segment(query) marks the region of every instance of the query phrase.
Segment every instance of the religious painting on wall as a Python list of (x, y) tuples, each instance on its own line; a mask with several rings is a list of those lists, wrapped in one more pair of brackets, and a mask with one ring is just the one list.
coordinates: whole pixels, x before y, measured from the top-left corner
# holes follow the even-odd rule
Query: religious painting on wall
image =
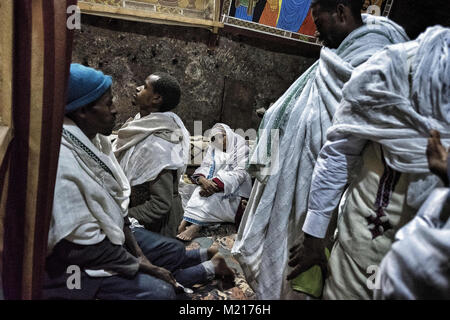
[[(316, 28), (311, 13), (311, 0), (224, 0), (223, 10), (224, 14), (222, 20), (225, 24), (258, 32), (299, 41), (308, 42), (318, 45), (318, 40), (315, 36)], [(365, 0), (362, 12), (377, 15), (389, 16), (393, 0)]]
[(223, 24), (219, 21), (220, 17), (220, 0), (79, 0), (78, 5), (83, 13), (105, 16), (130, 20), (134, 20), (157, 23), (204, 27), (217, 30), (218, 27), (223, 27)]

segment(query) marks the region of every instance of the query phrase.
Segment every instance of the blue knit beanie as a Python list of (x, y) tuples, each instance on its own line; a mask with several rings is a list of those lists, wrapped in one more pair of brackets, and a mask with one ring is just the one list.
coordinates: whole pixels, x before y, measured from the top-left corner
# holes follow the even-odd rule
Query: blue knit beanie
[(67, 99), (67, 103), (65, 109), (66, 114), (97, 100), (109, 89), (112, 84), (112, 77), (105, 75), (100, 71), (78, 64), (72, 62), (70, 69), (70, 74)]

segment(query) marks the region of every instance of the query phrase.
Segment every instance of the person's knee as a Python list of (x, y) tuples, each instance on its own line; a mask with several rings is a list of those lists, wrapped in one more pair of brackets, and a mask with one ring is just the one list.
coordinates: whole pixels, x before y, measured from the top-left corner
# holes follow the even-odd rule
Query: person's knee
[(161, 282), (158, 286), (156, 290), (157, 294), (158, 295), (156, 299), (163, 300), (174, 300), (176, 299), (176, 295), (174, 287), (170, 284), (166, 282), (161, 280)]
[(186, 252), (186, 248), (184, 244), (183, 244), (179, 241), (178, 240), (174, 240), (174, 249), (173, 249), (176, 253), (178, 257), (182, 257), (184, 256)]
[(179, 241), (178, 240), (170, 239), (167, 243), (166, 250), (165, 254), (169, 257), (170, 262), (168, 263), (171, 265), (176, 265), (180, 263), (184, 258), (186, 253), (186, 249), (184, 245)]
[(160, 289), (160, 299), (165, 300), (174, 300), (176, 299), (176, 295), (175, 290), (172, 285), (169, 284), (165, 282), (165, 286)]
[(173, 238), (165, 237), (163, 238), (165, 245), (166, 251), (177, 252), (185, 248), (184, 244), (180, 241)]
[(136, 298), (139, 300), (176, 300), (176, 295), (175, 290), (173, 286), (165, 281), (148, 275), (144, 275), (145, 280), (140, 283), (141, 291)]

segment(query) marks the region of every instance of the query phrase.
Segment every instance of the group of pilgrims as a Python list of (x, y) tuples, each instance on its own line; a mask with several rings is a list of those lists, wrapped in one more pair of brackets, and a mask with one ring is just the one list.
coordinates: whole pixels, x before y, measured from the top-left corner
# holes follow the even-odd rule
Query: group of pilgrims
[[(186, 295), (186, 289), (218, 278), (232, 281), (235, 275), (217, 246), (187, 250), (186, 243), (200, 236), (202, 228), (223, 223), (234, 223), (238, 232), (231, 252), (238, 261), (250, 286), (258, 299), (296, 299), (300, 290), (308, 298), (335, 299), (450, 299), (450, 159), (447, 149), (450, 144), (450, 29), (440, 26), (430, 27), (415, 40), (410, 40), (402, 27), (387, 18), (361, 14), (362, 1), (312, 0), (312, 14), (323, 46), (319, 57), (265, 113), (260, 125), (258, 137), (250, 149), (248, 141), (223, 122), (211, 127), (206, 149), (201, 164), (189, 178), (195, 188), (184, 206), (179, 191), (191, 159), (190, 135), (181, 118), (173, 112), (181, 100), (180, 82), (166, 73), (152, 73), (136, 91), (133, 103), (140, 111), (113, 134), (117, 112), (113, 102), (112, 78), (97, 70), (75, 63), (71, 66), (47, 255), (43, 295), (48, 299), (177, 299)], [(318, 266), (321, 274), (318, 295), (292, 284), (301, 277), (310, 284), (315, 280), (308, 271)], [(66, 284), (70, 264), (81, 267), (81, 290), (70, 290)], [(374, 269), (377, 276), (373, 286), (370, 282)]]

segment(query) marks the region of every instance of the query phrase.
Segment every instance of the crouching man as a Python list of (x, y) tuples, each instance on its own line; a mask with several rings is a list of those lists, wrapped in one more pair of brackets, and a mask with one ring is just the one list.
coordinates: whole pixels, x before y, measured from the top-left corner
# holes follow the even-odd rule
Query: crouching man
[[(106, 136), (112, 133), (117, 112), (113, 104), (111, 89), (112, 79), (101, 72), (76, 64), (71, 64), (68, 95), (63, 128), (52, 216), (48, 240), (48, 251), (43, 296), (48, 299), (176, 299), (177, 282), (187, 286), (204, 282), (218, 275), (222, 276), (233, 275), (216, 247), (187, 251), (181, 243), (146, 230), (135, 221), (130, 221), (128, 214), (130, 186), (112, 151), (111, 145)], [(78, 284), (70, 281), (78, 270), (79, 276)]]

